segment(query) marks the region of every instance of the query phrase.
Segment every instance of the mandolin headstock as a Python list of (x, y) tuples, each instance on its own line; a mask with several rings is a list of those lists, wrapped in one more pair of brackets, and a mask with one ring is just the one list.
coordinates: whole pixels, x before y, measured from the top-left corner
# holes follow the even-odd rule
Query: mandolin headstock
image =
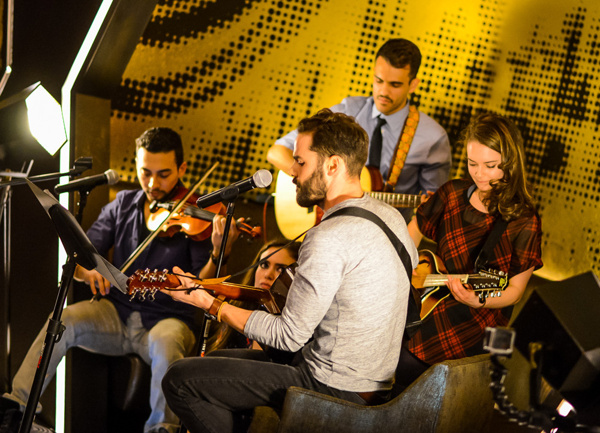
[(480, 274), (470, 275), (467, 282), (472, 286), (473, 290), (478, 293), (481, 303), (485, 298), (492, 297), (500, 297), (508, 284), (508, 278), (504, 272), (492, 269), (489, 269), (478, 272)]

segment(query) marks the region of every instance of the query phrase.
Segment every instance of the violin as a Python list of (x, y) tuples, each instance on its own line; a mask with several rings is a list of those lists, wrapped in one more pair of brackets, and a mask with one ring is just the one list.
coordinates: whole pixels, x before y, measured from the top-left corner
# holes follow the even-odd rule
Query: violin
[[(196, 207), (195, 204), (197, 197), (192, 196), (182, 207), (182, 212), (177, 212), (173, 214), (169, 220), (165, 222), (165, 220), (175, 206), (177, 200), (176, 195), (174, 201), (162, 202), (153, 202), (150, 206), (150, 214), (147, 223), (147, 228), (153, 232), (160, 228), (159, 236), (172, 236), (179, 232), (183, 232), (193, 240), (198, 241), (204, 240), (210, 236), (212, 232), (212, 222), (215, 215), (218, 214), (224, 215), (226, 210), (225, 206), (221, 202), (203, 209)], [(253, 227), (243, 222), (235, 222), (238, 229), (254, 238), (261, 237), (261, 227)]]

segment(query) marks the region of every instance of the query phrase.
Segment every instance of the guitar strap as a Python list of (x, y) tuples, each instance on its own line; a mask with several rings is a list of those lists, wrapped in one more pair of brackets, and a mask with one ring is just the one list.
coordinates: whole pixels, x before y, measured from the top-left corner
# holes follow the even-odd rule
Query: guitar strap
[(409, 113), (406, 119), (398, 139), (396, 147), (394, 151), (388, 174), (388, 178), (386, 183), (391, 189), (393, 191), (404, 165), (406, 158), (414, 137), (420, 118), (418, 109), (413, 105), (409, 105)]
[[(505, 221), (500, 217), (497, 217), (495, 221), (492, 229), (480, 251), (475, 261), (474, 271), (477, 273), (481, 271), (487, 264), (492, 256), (492, 252), (499, 241), (501, 236), (509, 223)], [(477, 185), (472, 185), (467, 191), (468, 199), (472, 195)]]
[[(376, 215), (372, 212), (363, 208), (353, 206), (342, 208), (328, 215), (327, 219), (335, 216), (348, 215), (360, 217), (367, 219), (378, 225), (388, 237), (396, 250), (405, 268), (409, 282), (412, 280), (412, 264), (410, 256), (404, 245), (390, 228)], [(420, 295), (416, 288), (411, 284), (410, 288), (411, 295), (409, 298), (407, 315), (407, 319), (405, 327), (405, 336), (409, 339), (414, 335), (421, 324), (420, 312), (421, 308), (421, 300)]]

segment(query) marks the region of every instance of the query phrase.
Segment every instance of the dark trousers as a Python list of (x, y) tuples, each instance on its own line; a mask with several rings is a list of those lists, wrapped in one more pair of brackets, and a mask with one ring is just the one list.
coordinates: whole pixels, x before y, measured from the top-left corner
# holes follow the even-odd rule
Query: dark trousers
[(281, 409), (288, 386), (296, 386), (312, 390), (359, 404), (365, 404), (364, 400), (354, 392), (344, 391), (329, 387), (315, 380), (301, 356), (290, 365), (278, 364), (270, 361), (267, 355), (261, 350), (234, 349), (213, 352), (210, 356), (202, 358), (187, 358), (176, 361), (171, 365), (162, 382), (162, 387), (169, 406), (191, 433), (207, 432), (211, 433), (245, 431), (252, 409), (257, 406), (270, 406), (276, 409)]

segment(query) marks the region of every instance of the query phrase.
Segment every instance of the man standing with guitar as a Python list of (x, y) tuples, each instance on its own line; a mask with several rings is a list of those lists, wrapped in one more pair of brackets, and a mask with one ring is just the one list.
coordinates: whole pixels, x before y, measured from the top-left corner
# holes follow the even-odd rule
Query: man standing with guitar
[(448, 182), (418, 208), (416, 217), (409, 223), (409, 233), (417, 246), (424, 235), (437, 243), (437, 254), (450, 274), (473, 274), (490, 269), (508, 277), (506, 288), (497, 286), (501, 296), (479, 296), (468, 284), (463, 285), (459, 279), (448, 276), (445, 284), (450, 295), (440, 301), (423, 321), (422, 325), (407, 345), (409, 353), (403, 351), (398, 380), (406, 386), (430, 365), (448, 359), (455, 359), (485, 353), (482, 343), (486, 327), (506, 326), (514, 305), (519, 301), (534, 270), (541, 267), (541, 221), (534, 207), (526, 178), (525, 157), (521, 135), (514, 123), (507, 118), (493, 113), (483, 113), (473, 118), (462, 135), (466, 147), (468, 168), (471, 179), (457, 179)]
[[(290, 287), (286, 304), (280, 315), (237, 308), (203, 290), (173, 292), (176, 299), (200, 307), (258, 343), (289, 352), (301, 351), (291, 365), (248, 359), (219, 357), (187, 358), (172, 364), (162, 382), (169, 405), (192, 433), (245, 431), (243, 415), (256, 406), (281, 407), (288, 387), (293, 385), (315, 390), (359, 404), (384, 401), (391, 388), (404, 333), (410, 290), (409, 274), (417, 263), (417, 252), (409, 237), (405, 222), (395, 209), (364, 194), (360, 184), (359, 174), (367, 159), (368, 137), (364, 130), (349, 116), (325, 109), (300, 122), (291, 170), (297, 189), (297, 202), (303, 206), (319, 205), (324, 211), (322, 223), (308, 231), (301, 247), (295, 277)], [(182, 278), (184, 288), (198, 289), (188, 278)], [(389, 241), (395, 238), (404, 248)], [(374, 216), (370, 222), (363, 214)]]
[[(411, 105), (408, 96), (417, 90), (419, 82), (417, 75), (421, 62), (421, 53), (415, 44), (405, 39), (390, 39), (380, 48), (376, 55), (373, 76), (373, 95), (368, 97), (357, 96), (345, 98), (342, 102), (332, 107), (331, 111), (344, 113), (355, 118), (358, 123), (368, 133), (370, 141), (368, 163), (372, 177), (381, 174), (387, 191), (405, 194), (418, 194), (435, 191), (448, 180), (451, 166), (451, 152), (447, 134), (437, 122)], [(267, 153), (267, 160), (280, 170), (288, 174), (293, 161), (292, 152), (298, 131), (293, 131), (276, 141)], [(401, 211), (408, 222), (412, 213), (412, 209), (406, 209)]]

